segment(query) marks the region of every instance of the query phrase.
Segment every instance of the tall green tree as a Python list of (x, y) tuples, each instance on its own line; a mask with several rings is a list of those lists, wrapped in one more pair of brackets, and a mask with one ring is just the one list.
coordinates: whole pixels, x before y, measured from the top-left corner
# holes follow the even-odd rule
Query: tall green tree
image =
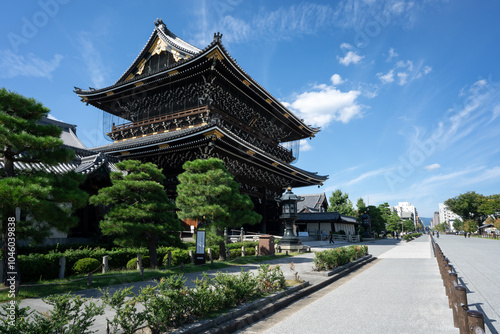
[(485, 202), (485, 196), (484, 196), (473, 191), (469, 191), (456, 197), (448, 199), (444, 203), (449, 209), (460, 217), (464, 222), (470, 220), (475, 221), (478, 226), (487, 218), (487, 215), (480, 210), (481, 205)]
[(463, 227), (464, 225), (464, 231), (467, 232), (473, 233), (477, 231), (478, 227), (478, 225), (476, 221), (472, 220), (467, 220), (469, 221), (465, 221)]
[(356, 208), (357, 206), (356, 212), (355, 212), (357, 216), (361, 216), (365, 211), (367, 206), (366, 205), (363, 199), (363, 198), (360, 197), (357, 201), (356, 204)]
[(180, 219), (191, 219), (199, 221), (208, 221), (215, 231), (220, 252), (220, 258), (225, 260), (225, 248), (223, 236), (224, 228), (236, 227), (240, 227), (245, 224), (254, 224), (260, 222), (262, 217), (253, 210), (253, 203), (248, 195), (241, 195), (239, 189), (239, 184), (235, 181), (233, 176), (229, 173), (221, 160), (216, 158), (211, 158), (204, 160), (198, 160), (187, 162), (183, 165), (184, 172), (178, 176), (179, 183), (177, 187), (177, 194), (176, 205), (179, 210), (178, 215)]
[(365, 212), (370, 216), (371, 222), (372, 231), (376, 232), (377, 233), (381, 233), (385, 228), (385, 222), (380, 208), (372, 205), (371, 205), (367, 207), (366, 206)]
[(351, 202), (347, 193), (342, 193), (341, 189), (336, 189), (329, 198), (329, 205), (327, 209), (328, 212), (338, 212), (343, 215), (352, 216), (355, 214), (352, 202)]
[(442, 232), (444, 232), (448, 230), (449, 230), (449, 226), (448, 223), (444, 222), (442, 223), (441, 223), (435, 226), (435, 230)]
[(103, 234), (113, 236), (116, 244), (124, 246), (148, 246), (151, 268), (158, 268), (158, 262), (156, 249), (158, 240), (163, 237), (168, 237), (171, 232), (180, 230), (180, 222), (175, 216), (175, 206), (166, 193), (162, 184), (165, 178), (160, 169), (152, 163), (142, 163), (136, 160), (126, 160), (115, 165), (121, 171), (111, 173), (112, 186), (100, 189), (98, 193), (90, 198), (90, 203), (94, 205), (104, 205), (109, 207), (109, 211), (100, 223), (100, 227)]
[(401, 231), (401, 227), (402, 227), (400, 218), (396, 212), (391, 212), (390, 216), (386, 217), (386, 230), (390, 233), (392, 233), (396, 231)]
[(483, 201), (479, 207), (479, 212), (480, 212), (486, 216), (493, 216), (495, 219), (500, 217), (500, 194), (493, 194), (495, 195), (486, 196), (483, 200)]
[(460, 219), (455, 219), (453, 222), (453, 228), (457, 231), (463, 231), (464, 229), (464, 222)]
[[(49, 114), (49, 109), (45, 107), (38, 101), (1, 88), (0, 93), (0, 158), (3, 163), (0, 173), (0, 216), (2, 223), (2, 251), (4, 272), (17, 272), (16, 281), (20, 282), (15, 246), (8, 247), (21, 239), (27, 239), (33, 242), (39, 242), (50, 235), (50, 231), (54, 228), (62, 232), (66, 232), (78, 223), (78, 218), (72, 215), (75, 209), (83, 206), (87, 203), (88, 195), (77, 187), (84, 180), (84, 176), (72, 172), (61, 174), (54, 174), (38, 169), (39, 163), (49, 166), (71, 161), (74, 156), (74, 151), (68, 148), (63, 147), (60, 139), (61, 129), (54, 125), (42, 125), (37, 122)], [(7, 268), (9, 257), (14, 258), (15, 270), (11, 267)], [(15, 168), (15, 163), (24, 163), (26, 168), (19, 170)], [(16, 218), (16, 208), (20, 209), (21, 216)], [(5, 285), (8, 276), (4, 275)], [(36, 163), (37, 167), (30, 168)]]

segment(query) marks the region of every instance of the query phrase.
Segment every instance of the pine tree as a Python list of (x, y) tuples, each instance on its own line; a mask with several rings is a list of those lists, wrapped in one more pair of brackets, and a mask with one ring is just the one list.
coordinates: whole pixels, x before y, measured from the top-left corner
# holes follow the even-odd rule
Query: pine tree
[(343, 215), (354, 216), (355, 212), (352, 204), (347, 193), (343, 194), (341, 190), (337, 189), (332, 193), (329, 199), (329, 205), (327, 211), (330, 212), (338, 212)]
[(205, 160), (197, 160), (190, 162), (186, 162), (183, 166), (185, 172), (178, 176), (179, 184), (177, 187), (177, 194), (176, 205), (179, 210), (178, 215), (180, 219), (191, 219), (199, 221), (208, 220), (211, 226), (215, 229), (220, 252), (220, 259), (225, 259), (225, 249), (223, 237), (223, 228), (240, 227), (245, 224), (254, 224), (261, 221), (261, 216), (253, 211), (253, 203), (248, 195), (241, 195), (239, 191), (239, 184), (235, 181), (233, 176), (229, 173), (220, 159), (214, 158), (210, 158)]
[[(68, 148), (63, 147), (60, 139), (61, 129), (54, 125), (42, 125), (37, 122), (42, 118), (47, 116), (50, 110), (35, 100), (1, 88), (0, 93), (0, 157), (3, 161), (3, 167), (0, 171), (0, 216), (2, 220), (2, 248), (4, 272), (17, 272), (16, 282), (20, 283), (20, 275), (17, 262), (17, 247), (11, 246), (21, 239), (28, 239), (34, 242), (40, 242), (49, 235), (52, 228), (65, 232), (78, 223), (78, 218), (72, 216), (74, 209), (86, 205), (88, 195), (77, 187), (84, 180), (84, 176), (73, 172), (62, 174), (55, 174), (40, 170), (39, 163), (47, 166), (70, 161), (74, 156), (74, 151)], [(20, 170), (15, 170), (15, 163), (24, 163), (27, 168)], [(16, 218), (16, 207), (22, 211), (21, 219)], [(14, 266), (9, 263), (8, 258), (14, 259)], [(8, 277), (4, 274), (4, 285)]]
[(173, 203), (167, 196), (162, 183), (166, 178), (157, 166), (152, 163), (142, 163), (136, 160), (126, 160), (115, 165), (121, 171), (111, 173), (112, 186), (98, 190), (98, 194), (90, 197), (90, 203), (94, 205), (102, 205), (109, 206), (110, 210), (99, 224), (103, 234), (115, 237), (114, 242), (119, 245), (126, 246), (148, 246), (151, 268), (158, 268), (157, 250), (156, 252), (157, 241), (162, 237), (168, 237), (171, 232), (180, 230), (180, 222), (175, 216), (175, 207)]

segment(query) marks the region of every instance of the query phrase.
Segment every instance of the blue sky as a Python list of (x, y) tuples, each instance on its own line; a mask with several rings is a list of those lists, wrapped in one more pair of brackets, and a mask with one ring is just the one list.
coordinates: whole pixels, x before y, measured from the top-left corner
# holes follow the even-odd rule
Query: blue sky
[(214, 32), (223, 32), (223, 44), (247, 73), (309, 124), (323, 128), (314, 139), (303, 141), (297, 167), (331, 176), (324, 186), (295, 189), (298, 194), (325, 192), (329, 195), (337, 188), (347, 193), (354, 204), (360, 196), (370, 204), (411, 202), (423, 217), (431, 217), (440, 202), (468, 191), (475, 191), (485, 195), (500, 193), (500, 19), (500, 2), (496, 0), (473, 1), (443, 0), (405, 1), (401, 0), (292, 1), (195, 0), (175, 1), (94, 1), (43, 0), (4, 3), (0, 15), (0, 86), (37, 99), (50, 108), (52, 117), (78, 126), (78, 135), (88, 147), (104, 144), (102, 112), (90, 106), (85, 106), (73, 92), (73, 86), (98, 88), (113, 84), (132, 63), (153, 31), (155, 18), (162, 18), (169, 29), (188, 42), (202, 49), (212, 41)]

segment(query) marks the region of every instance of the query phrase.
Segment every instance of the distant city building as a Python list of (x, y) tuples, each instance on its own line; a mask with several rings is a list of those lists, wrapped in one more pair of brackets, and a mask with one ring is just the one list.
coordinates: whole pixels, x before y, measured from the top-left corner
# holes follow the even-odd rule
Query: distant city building
[(439, 203), (439, 223), (441, 223), (445, 222), (448, 224), (449, 228), (450, 231), (454, 231), (453, 224), (455, 220), (455, 219), (459, 219), (459, 216), (454, 213), (443, 203)]
[(440, 224), (439, 211), (436, 211), (435, 210), (433, 219), (431, 223), (431, 228), (433, 228), (439, 224)]
[(396, 212), (401, 219), (411, 219), (416, 227), (419, 220), (418, 213), (415, 207), (408, 202), (399, 202), (398, 205), (393, 207), (393, 211)]

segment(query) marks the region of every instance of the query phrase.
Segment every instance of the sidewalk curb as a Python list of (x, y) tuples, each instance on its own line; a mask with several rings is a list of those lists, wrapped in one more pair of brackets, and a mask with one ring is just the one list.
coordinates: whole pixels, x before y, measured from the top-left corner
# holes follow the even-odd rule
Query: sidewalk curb
[(328, 276), (325, 280), (314, 285), (310, 285), (308, 281), (299, 285), (239, 307), (217, 318), (209, 320), (204, 320), (190, 324), (170, 333), (183, 334), (192, 334), (199, 333), (203, 331), (207, 333), (229, 333), (245, 327), (281, 309), (302, 298), (319, 290), (370, 262), (377, 259), (370, 254), (350, 263), (323, 274), (321, 276)]

